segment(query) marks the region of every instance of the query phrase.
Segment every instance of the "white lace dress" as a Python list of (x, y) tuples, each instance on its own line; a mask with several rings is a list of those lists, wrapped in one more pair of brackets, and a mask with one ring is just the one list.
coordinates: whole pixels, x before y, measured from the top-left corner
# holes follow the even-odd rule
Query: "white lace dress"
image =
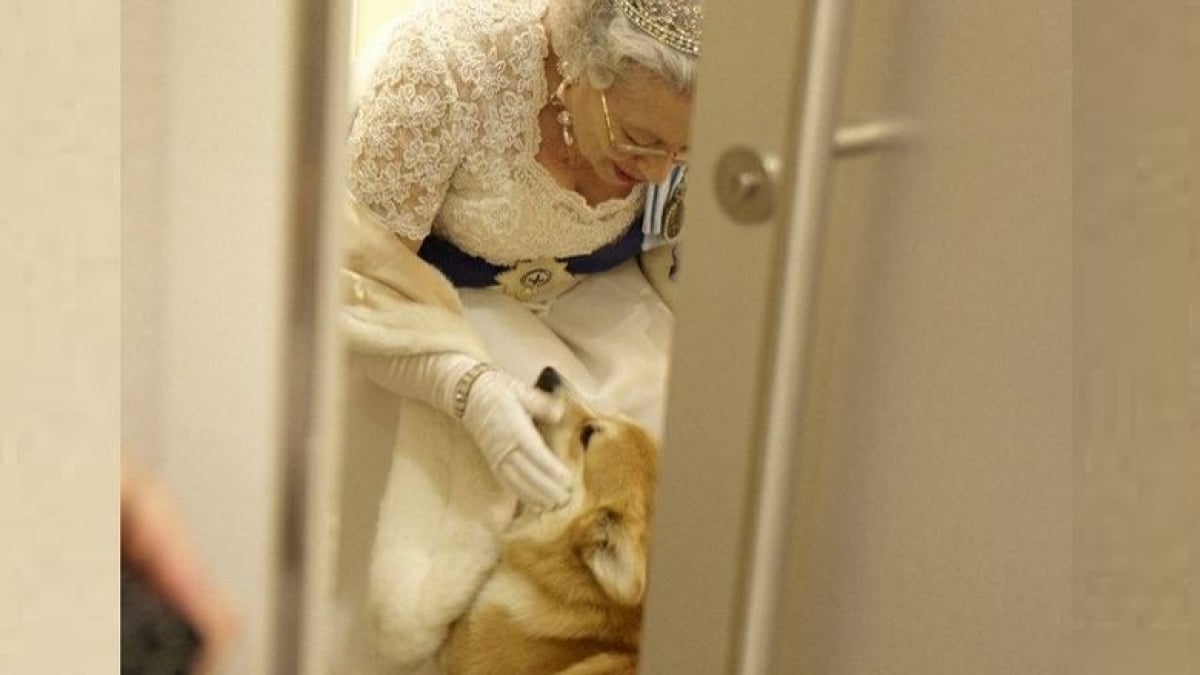
[(616, 239), (628, 226), (641, 206), (644, 190), (640, 186), (627, 197), (590, 206), (581, 195), (562, 188), (534, 157), (542, 141), (536, 117), (549, 98), (543, 63), (550, 50), (541, 22), (546, 8), (546, 0), (446, 0), (420, 3), (393, 25), (388, 45), (360, 102), (349, 140), (351, 191), (395, 231), (410, 238), (421, 238), (433, 231), (469, 253), (506, 266), (531, 258), (572, 256), (588, 253)]
[[(433, 232), (468, 253), (505, 267), (532, 259), (569, 257), (589, 253), (619, 238), (642, 209), (645, 191), (640, 185), (627, 197), (590, 206), (582, 196), (560, 186), (535, 157), (541, 142), (537, 114), (550, 98), (543, 65), (551, 47), (542, 23), (547, 0), (419, 0), (381, 33), (357, 67), (364, 74), (348, 143), (350, 191), (392, 230), (407, 238), (422, 238)], [(588, 277), (559, 296), (524, 304), (495, 289), (460, 289), (469, 316), (487, 341), (495, 360), (515, 375), (531, 382), (543, 366), (554, 365), (597, 405), (629, 414), (657, 431), (661, 428), (662, 398), (672, 317), (633, 260), (608, 272)]]
[[(542, 64), (550, 47), (541, 23), (547, 0), (416, 0), (416, 4), (382, 31), (356, 64), (355, 116), (349, 136), (349, 186), (354, 197), (374, 211), (388, 227), (407, 238), (436, 234), (469, 253), (506, 267), (523, 260), (586, 254), (618, 238), (641, 210), (644, 192), (640, 187), (626, 198), (589, 206), (579, 194), (561, 188), (535, 158), (541, 139), (536, 116), (549, 97)], [(596, 407), (626, 413), (660, 433), (673, 316), (632, 259), (609, 271), (588, 276), (547, 302), (524, 304), (497, 288), (459, 289), (468, 317), (483, 336), (496, 364), (531, 383), (544, 366), (556, 366)], [(343, 620), (330, 672), (370, 675), (395, 671), (374, 661), (360, 612), (365, 596), (364, 576), (396, 425), (394, 408), (373, 404), (362, 377), (349, 382), (339, 550), (338, 596)]]

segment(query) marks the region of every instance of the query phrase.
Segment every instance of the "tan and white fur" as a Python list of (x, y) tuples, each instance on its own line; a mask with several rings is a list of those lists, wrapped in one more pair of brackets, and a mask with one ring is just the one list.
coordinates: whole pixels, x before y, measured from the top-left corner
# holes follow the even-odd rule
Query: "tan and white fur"
[(620, 415), (598, 415), (580, 402), (551, 368), (538, 379), (538, 387), (562, 398), (566, 411), (560, 422), (540, 428), (548, 445), (573, 473), (573, 494), (567, 506), (551, 511), (521, 510), (503, 538), (501, 558), (466, 614), (454, 625), (442, 654), (443, 675), (635, 675), (646, 577), (649, 526), (659, 451), (658, 443), (644, 428)]

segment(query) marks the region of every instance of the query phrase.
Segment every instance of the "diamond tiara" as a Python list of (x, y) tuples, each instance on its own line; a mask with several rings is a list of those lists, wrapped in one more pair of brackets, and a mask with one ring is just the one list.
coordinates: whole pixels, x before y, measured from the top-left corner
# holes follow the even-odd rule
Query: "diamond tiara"
[(699, 56), (700, 46), (702, 10), (700, 6), (688, 0), (614, 0), (614, 4), (618, 6), (626, 17), (641, 30), (662, 43), (678, 51), (694, 56)]

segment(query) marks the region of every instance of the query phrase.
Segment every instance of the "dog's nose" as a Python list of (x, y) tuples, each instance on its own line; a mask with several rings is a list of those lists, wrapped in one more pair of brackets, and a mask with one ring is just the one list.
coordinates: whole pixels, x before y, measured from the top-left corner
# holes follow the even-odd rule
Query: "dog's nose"
[(549, 393), (554, 393), (562, 384), (562, 378), (558, 372), (552, 367), (546, 367), (540, 373), (535, 385), (537, 389)]

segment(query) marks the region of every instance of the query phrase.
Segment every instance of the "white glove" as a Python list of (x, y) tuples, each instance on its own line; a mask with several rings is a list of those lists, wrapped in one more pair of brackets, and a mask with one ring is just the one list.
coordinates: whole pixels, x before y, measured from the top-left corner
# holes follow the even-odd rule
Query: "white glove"
[(555, 423), (564, 412), (557, 400), (495, 368), (488, 368), (476, 377), (468, 390), (464, 408), (454, 397), (464, 378), (481, 362), (456, 352), (397, 357), (364, 356), (365, 374), (382, 386), (401, 395), (423, 401), (456, 418), (461, 410), (461, 418), (497, 479), (527, 504), (543, 508), (553, 508), (566, 503), (570, 495), (571, 475), (559, 459), (551, 452), (534, 426), (532, 419)]

